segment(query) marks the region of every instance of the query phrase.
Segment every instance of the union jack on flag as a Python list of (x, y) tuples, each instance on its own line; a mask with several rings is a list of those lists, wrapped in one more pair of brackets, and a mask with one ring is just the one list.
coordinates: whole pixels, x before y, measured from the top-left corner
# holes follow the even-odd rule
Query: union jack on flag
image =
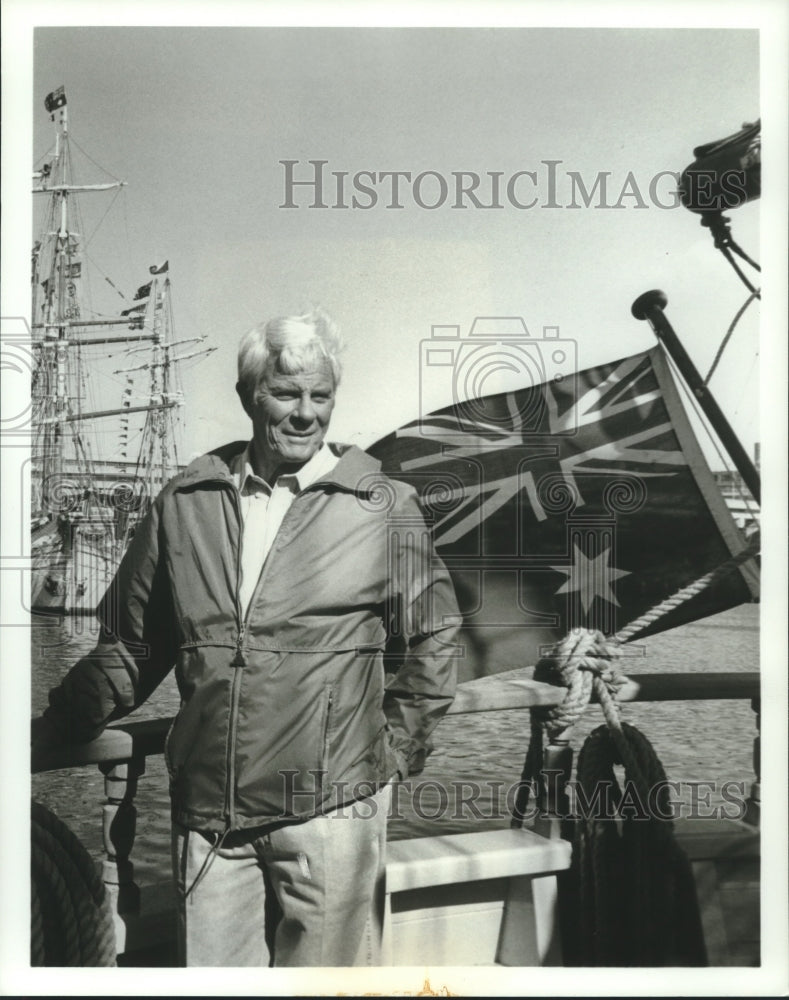
[[(545, 648), (573, 627), (597, 628), (609, 635), (742, 550), (746, 541), (729, 513), (689, 425), (662, 350), (656, 349), (521, 390), (459, 402), (406, 425), (368, 448), (388, 475), (414, 485), (438, 552), (451, 572), (464, 620), (461, 677), (467, 679), (535, 663)], [(712, 614), (752, 599), (757, 593), (757, 568), (751, 560), (638, 634), (637, 638)]]

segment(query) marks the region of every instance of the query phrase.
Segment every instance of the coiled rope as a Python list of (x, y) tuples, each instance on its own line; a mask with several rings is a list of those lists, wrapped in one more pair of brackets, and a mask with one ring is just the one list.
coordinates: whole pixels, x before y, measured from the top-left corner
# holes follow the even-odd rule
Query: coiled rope
[(80, 841), (66, 825), (40, 803), (31, 803), (31, 966), (116, 966), (115, 934), (107, 894), (93, 861)]
[[(586, 966), (699, 966), (708, 964), (691, 863), (674, 837), (671, 802), (665, 772), (648, 739), (637, 728), (622, 722), (619, 733), (636, 768), (634, 772), (618, 752), (620, 741), (607, 726), (598, 727), (587, 738), (578, 757), (577, 788), (585, 790), (585, 805), (575, 822), (572, 865), (562, 885), (566, 964)], [(625, 788), (619, 787), (613, 768), (617, 764), (625, 764)]]
[[(705, 965), (704, 946), (692, 872), (688, 860), (674, 839), (665, 773), (653, 747), (641, 732), (620, 720), (617, 693), (626, 680), (619, 667), (621, 645), (758, 554), (760, 541), (756, 535), (741, 552), (668, 598), (609, 638), (593, 630), (573, 629), (535, 666), (534, 679), (567, 688), (562, 704), (530, 710), (530, 741), (513, 813), (512, 826), (520, 826), (525, 818), (531, 787), (540, 781), (545, 734), (553, 740), (579, 720), (594, 693), (601, 706), (606, 724), (590, 734), (579, 755), (576, 784), (585, 796), (585, 814), (575, 817), (573, 865), (563, 884), (565, 926), (572, 928), (566, 936), (577, 953), (566, 956), (573, 965)], [(628, 796), (618, 788), (613, 769), (614, 764), (623, 764), (630, 791)], [(624, 804), (636, 810), (636, 815), (625, 814)], [(568, 897), (578, 905), (567, 907)]]

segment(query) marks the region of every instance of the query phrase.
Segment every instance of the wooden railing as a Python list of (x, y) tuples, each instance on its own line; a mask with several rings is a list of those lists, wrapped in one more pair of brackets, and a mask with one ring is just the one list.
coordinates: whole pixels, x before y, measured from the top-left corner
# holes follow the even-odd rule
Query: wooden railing
[[(93, 742), (81, 746), (65, 745), (54, 747), (34, 762), (33, 773), (97, 764), (105, 777), (105, 802), (103, 806), (103, 833), (104, 843), (103, 880), (114, 900), (117, 914), (134, 914), (139, 906), (139, 890), (134, 881), (134, 868), (131, 857), (134, 842), (136, 812), (134, 804), (138, 778), (144, 773), (146, 757), (163, 753), (165, 737), (173, 718), (167, 717), (152, 720), (114, 724)], [(760, 787), (759, 727), (760, 719), (760, 680), (758, 672), (688, 673), (639, 674), (629, 678), (617, 694), (620, 702), (750, 699), (755, 716), (755, 731), (753, 758), (754, 778), (745, 806), (745, 821), (757, 827), (759, 821)], [(566, 689), (520, 677), (515, 671), (502, 675), (483, 678), (460, 685), (449, 715), (456, 715), (558, 705), (563, 701)], [(572, 762), (571, 733), (567, 732), (544, 748), (544, 769), (560, 776), (553, 780), (550, 793), (542, 797), (542, 831), (558, 830), (559, 805), (566, 801), (563, 788), (569, 779)]]

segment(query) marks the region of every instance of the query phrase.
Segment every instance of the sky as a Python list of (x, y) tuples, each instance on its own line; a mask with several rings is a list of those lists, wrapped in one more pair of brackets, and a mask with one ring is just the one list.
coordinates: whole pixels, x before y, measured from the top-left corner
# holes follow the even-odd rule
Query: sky
[[(661, 287), (669, 297), (667, 314), (704, 375), (731, 320), (748, 295), (693, 214), (676, 204), (674, 173), (691, 163), (694, 146), (734, 133), (760, 115), (758, 31), (743, 29), (661, 29), (80, 27), (36, 28), (29, 99), (34, 163), (40, 163), (54, 141), (44, 96), (65, 85), (75, 161), (92, 180), (125, 179), (122, 195), (87, 208), (102, 225), (87, 249), (93, 261), (128, 296), (146, 280), (149, 263), (169, 258), (177, 336), (205, 335), (217, 352), (185, 370), (185, 457), (247, 434), (247, 421), (234, 395), (236, 346), (241, 335), (259, 320), (320, 305), (337, 321), (346, 338), (345, 372), (329, 437), (365, 446), (406, 421), (452, 401), (451, 370), (425, 372), (423, 346), (434, 325), (457, 325), (465, 338), (476, 316), (520, 316), (537, 342), (545, 327), (557, 327), (578, 369), (623, 357), (654, 345), (652, 330), (630, 316), (630, 304), (643, 290)], [(742, 318), (711, 386), (749, 452), (759, 437), (759, 308), (754, 304)], [(398, 208), (391, 208), (391, 181), (378, 180), (374, 207), (337, 209), (335, 172), (346, 172), (344, 204), (352, 203), (354, 175), (362, 171), (428, 173), (417, 188), (402, 180)], [(460, 171), (479, 174), (479, 203), (495, 202), (490, 174), (500, 174), (499, 208), (452, 207)], [(733, 235), (758, 258), (760, 202), (732, 212)], [(311, 188), (295, 186), (287, 209), (286, 170), (298, 181), (315, 176), (310, 160), (325, 160), (325, 208), (311, 208)], [(121, 300), (99, 279), (95, 308), (117, 312)], [(584, 205), (577, 179), (590, 192), (604, 172), (607, 194)], [(713, 466), (722, 462), (705, 446)]]

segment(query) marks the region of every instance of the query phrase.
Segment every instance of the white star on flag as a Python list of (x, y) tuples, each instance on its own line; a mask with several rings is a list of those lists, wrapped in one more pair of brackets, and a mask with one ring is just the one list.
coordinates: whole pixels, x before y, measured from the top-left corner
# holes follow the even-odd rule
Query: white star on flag
[(575, 543), (575, 555), (573, 564), (569, 567), (565, 566), (551, 566), (554, 570), (566, 574), (568, 578), (556, 592), (557, 594), (579, 592), (584, 612), (587, 613), (596, 596), (607, 602), (620, 606), (610, 586), (612, 582), (621, 577), (630, 575), (630, 571), (619, 570), (609, 565), (610, 548), (607, 548), (597, 556), (589, 559)]

